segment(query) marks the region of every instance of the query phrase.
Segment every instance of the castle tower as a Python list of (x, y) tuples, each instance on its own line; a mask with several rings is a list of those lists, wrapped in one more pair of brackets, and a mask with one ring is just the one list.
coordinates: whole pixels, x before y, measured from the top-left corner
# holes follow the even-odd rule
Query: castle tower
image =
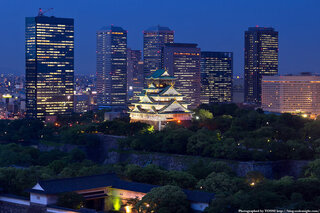
[(134, 106), (132, 108), (129, 112), (130, 116), (130, 122), (140, 122), (147, 123), (154, 126), (156, 130), (160, 130), (169, 122), (185, 123), (190, 121), (192, 118), (192, 112), (186, 108), (191, 104), (184, 101), (184, 96), (175, 89), (174, 85), (176, 78), (169, 75), (167, 71), (160, 69), (156, 71), (150, 76), (146, 78), (147, 88), (143, 89), (140, 95), (138, 95), (139, 101), (133, 103)]

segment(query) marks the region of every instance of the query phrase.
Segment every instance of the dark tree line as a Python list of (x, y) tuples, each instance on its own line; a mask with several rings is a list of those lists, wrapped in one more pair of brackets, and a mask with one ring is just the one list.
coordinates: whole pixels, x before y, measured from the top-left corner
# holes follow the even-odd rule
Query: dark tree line
[(125, 139), (121, 143), (123, 148), (127, 148), (151, 152), (160, 152), (203, 156), (208, 157), (237, 160), (264, 160), (301, 159), (306, 160), (318, 158), (320, 153), (320, 134), (318, 130), (320, 127), (320, 120), (311, 120), (303, 118), (299, 116), (287, 114), (278, 115), (270, 114), (265, 114), (260, 110), (239, 109), (235, 104), (226, 104), (224, 105), (205, 105), (196, 110), (192, 124), (189, 129), (177, 124), (168, 125), (163, 131), (150, 133), (136, 134)]

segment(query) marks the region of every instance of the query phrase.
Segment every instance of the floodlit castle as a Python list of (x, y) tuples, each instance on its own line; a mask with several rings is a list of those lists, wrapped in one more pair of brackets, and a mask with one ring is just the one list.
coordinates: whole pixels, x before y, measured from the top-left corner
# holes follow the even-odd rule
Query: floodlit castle
[(140, 95), (138, 95), (140, 101), (132, 103), (134, 105), (129, 112), (131, 122), (140, 122), (147, 123), (154, 126), (156, 130), (160, 130), (169, 122), (185, 123), (186, 121), (190, 121), (192, 117), (192, 112), (186, 108), (191, 104), (183, 101), (184, 96), (175, 89), (174, 85), (176, 78), (169, 75), (167, 71), (161, 69), (154, 72), (151, 76), (146, 78), (147, 84), (147, 88), (143, 89)]

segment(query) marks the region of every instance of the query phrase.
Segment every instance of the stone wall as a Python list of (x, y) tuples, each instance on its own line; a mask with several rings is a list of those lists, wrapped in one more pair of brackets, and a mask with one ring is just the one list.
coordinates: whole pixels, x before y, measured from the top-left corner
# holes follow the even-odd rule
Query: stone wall
[(0, 213), (46, 213), (46, 206), (34, 205), (35, 204), (27, 205), (19, 204), (11, 202), (1, 201), (0, 202)]
[[(68, 152), (77, 147), (85, 151), (90, 159), (100, 163), (104, 162), (105, 164), (124, 163), (136, 164), (141, 166), (145, 166), (149, 164), (154, 164), (169, 170), (185, 170), (193, 163), (203, 160), (205, 162), (223, 161), (228, 163), (232, 169), (236, 172), (238, 176), (244, 176), (251, 171), (258, 171), (268, 178), (279, 178), (285, 176), (299, 177), (299, 176), (309, 161), (288, 160), (276, 161), (235, 161), (221, 160), (210, 158), (206, 158), (198, 156), (179, 155), (160, 153), (151, 153), (128, 151), (119, 151), (118, 140), (125, 137), (119, 136), (107, 135), (99, 134), (100, 140), (101, 142), (98, 147), (94, 147), (90, 150), (72, 145), (66, 145), (58, 148), (62, 151)], [(46, 151), (54, 149), (54, 147), (47, 146), (39, 147), (41, 151)]]
[(23, 205), (11, 203), (0, 201), (0, 213), (28, 213), (28, 207), (27, 207)]
[(276, 161), (232, 161), (215, 159), (211, 158), (207, 158), (196, 156), (176, 155), (174, 154), (156, 153), (132, 152), (128, 151), (121, 152), (115, 151), (111, 151), (107, 153), (104, 163), (106, 164), (123, 163), (135, 164), (141, 166), (145, 166), (149, 164), (154, 164), (166, 169), (171, 170), (184, 170), (194, 163), (202, 160), (207, 163), (212, 162), (218, 161), (222, 161), (228, 163), (231, 168), (235, 171), (238, 176), (245, 176), (248, 172), (253, 171), (257, 171), (261, 173), (268, 178), (276, 179), (280, 178), (284, 176), (288, 176), (299, 177), (303, 170), (304, 166), (306, 166), (309, 161), (288, 160)]

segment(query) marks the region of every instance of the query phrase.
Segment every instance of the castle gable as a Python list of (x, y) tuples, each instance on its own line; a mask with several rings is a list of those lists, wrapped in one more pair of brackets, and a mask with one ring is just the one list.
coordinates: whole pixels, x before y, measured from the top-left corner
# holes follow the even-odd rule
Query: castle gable
[(177, 95), (179, 96), (181, 95), (177, 90), (172, 87), (174, 86), (169, 86), (163, 90), (160, 94), (161, 95), (168, 96), (172, 95), (177, 96)]
[(158, 111), (162, 113), (177, 112), (186, 112), (190, 113), (190, 111), (184, 107), (178, 102), (175, 100), (171, 102), (171, 103), (160, 110)]
[(153, 102), (149, 96), (148, 95), (146, 95), (144, 96), (140, 99), (141, 104), (142, 103), (153, 103)]

